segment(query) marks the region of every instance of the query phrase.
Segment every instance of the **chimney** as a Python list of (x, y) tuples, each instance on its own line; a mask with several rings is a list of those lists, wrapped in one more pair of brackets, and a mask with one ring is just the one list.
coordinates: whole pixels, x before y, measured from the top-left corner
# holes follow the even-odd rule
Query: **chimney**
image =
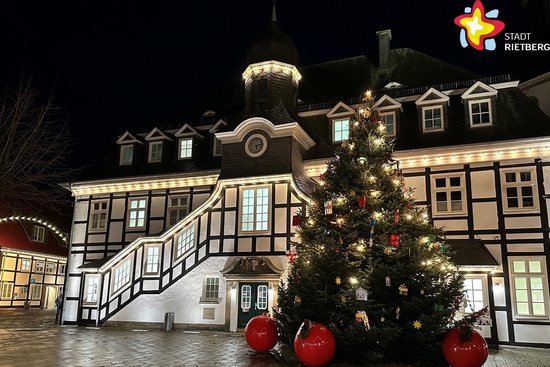
[(386, 67), (389, 65), (390, 47), (390, 41), (392, 40), (391, 29), (379, 31), (375, 33), (378, 37), (379, 45), (379, 67)]

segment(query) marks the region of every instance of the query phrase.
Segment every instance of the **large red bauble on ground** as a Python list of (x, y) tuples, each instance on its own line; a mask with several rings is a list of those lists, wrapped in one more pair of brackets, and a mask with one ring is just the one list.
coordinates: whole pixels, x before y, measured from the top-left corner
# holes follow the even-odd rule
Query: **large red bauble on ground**
[(266, 352), (272, 349), (276, 344), (278, 340), (278, 330), (276, 321), (271, 317), (263, 315), (259, 315), (250, 319), (245, 328), (245, 340), (250, 347), (257, 352)]
[[(323, 366), (329, 363), (333, 358), (336, 348), (336, 344), (335, 339), (331, 331), (325, 326), (319, 323), (304, 321), (297, 333), (294, 340), (294, 349), (299, 359), (304, 365), (314, 367)], [(302, 337), (302, 330), (305, 327), (309, 327), (306, 338)]]
[(488, 347), (486, 341), (479, 333), (474, 330), (471, 330), (471, 336), (469, 340), (465, 341), (461, 341), (461, 328), (455, 328), (448, 331), (443, 341), (442, 347), (444, 356), (452, 367), (480, 367), (484, 364), (488, 357)]

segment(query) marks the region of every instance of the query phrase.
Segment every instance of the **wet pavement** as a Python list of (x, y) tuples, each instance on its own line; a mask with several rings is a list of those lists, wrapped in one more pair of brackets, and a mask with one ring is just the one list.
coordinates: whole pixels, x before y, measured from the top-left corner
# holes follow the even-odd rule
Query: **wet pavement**
[[(150, 366), (221, 367), (225, 366), (246, 367), (296, 366), (295, 360), (282, 361), (277, 354), (257, 354), (248, 348), (242, 334), (219, 332), (188, 332), (180, 330), (169, 332), (158, 330), (135, 330), (114, 327), (94, 328), (62, 326), (54, 324), (55, 312), (43, 310), (0, 309), (0, 366), (29, 367), (78, 366)], [(499, 351), (491, 350), (489, 358), (484, 367), (550, 367), (550, 349), (502, 347)]]

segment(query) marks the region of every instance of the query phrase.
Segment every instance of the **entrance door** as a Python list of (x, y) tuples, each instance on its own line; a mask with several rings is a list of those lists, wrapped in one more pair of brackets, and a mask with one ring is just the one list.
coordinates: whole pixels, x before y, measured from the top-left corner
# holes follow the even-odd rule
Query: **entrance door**
[(268, 311), (268, 306), (269, 302), (268, 297), (268, 283), (250, 282), (241, 282), (239, 285), (239, 298), (238, 321), (238, 328), (244, 328), (250, 319), (253, 317)]
[(58, 290), (58, 286), (46, 286), (46, 289), (44, 297), (44, 309), (51, 309), (55, 308), (55, 301), (57, 297)]

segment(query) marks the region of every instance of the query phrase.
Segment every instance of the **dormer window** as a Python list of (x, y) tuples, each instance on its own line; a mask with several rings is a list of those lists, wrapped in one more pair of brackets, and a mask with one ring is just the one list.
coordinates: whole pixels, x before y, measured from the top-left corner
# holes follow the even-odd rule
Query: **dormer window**
[(221, 140), (214, 137), (213, 140), (214, 138), (213, 156), (221, 156), (222, 154), (222, 145)]
[(33, 230), (32, 241), (43, 242), (45, 241), (45, 227), (38, 226), (34, 226)]
[(350, 120), (349, 118), (345, 118), (343, 119), (337, 119), (333, 120), (333, 142), (341, 142), (341, 141), (349, 139)]
[(443, 131), (443, 107), (440, 105), (436, 106), (430, 106), (422, 108), (423, 130), (425, 132), (439, 131)]
[(133, 157), (134, 147), (133, 145), (122, 145), (120, 148), (120, 165), (131, 165), (133, 161)]
[(470, 120), (470, 126), (472, 127), (488, 125), (492, 125), (491, 99), (484, 99), (482, 100), (477, 100), (469, 101), (468, 104)]
[(384, 95), (378, 99), (372, 108), (377, 109), (380, 122), (384, 128), (385, 135), (389, 137), (395, 137), (397, 134), (397, 127), (399, 112), (402, 111), (402, 107), (401, 103), (392, 98), (387, 95)]
[(187, 159), (192, 158), (192, 151), (193, 139), (191, 138), (183, 138), (179, 140), (179, 159)]
[(161, 141), (155, 141), (157, 142), (153, 142), (149, 143), (149, 157), (148, 161), (151, 163), (157, 162), (161, 162), (162, 160), (163, 142)]
[(379, 115), (381, 122), (381, 123), (384, 127), (385, 135), (388, 136), (392, 137), (396, 135), (396, 113), (394, 112), (380, 112)]

